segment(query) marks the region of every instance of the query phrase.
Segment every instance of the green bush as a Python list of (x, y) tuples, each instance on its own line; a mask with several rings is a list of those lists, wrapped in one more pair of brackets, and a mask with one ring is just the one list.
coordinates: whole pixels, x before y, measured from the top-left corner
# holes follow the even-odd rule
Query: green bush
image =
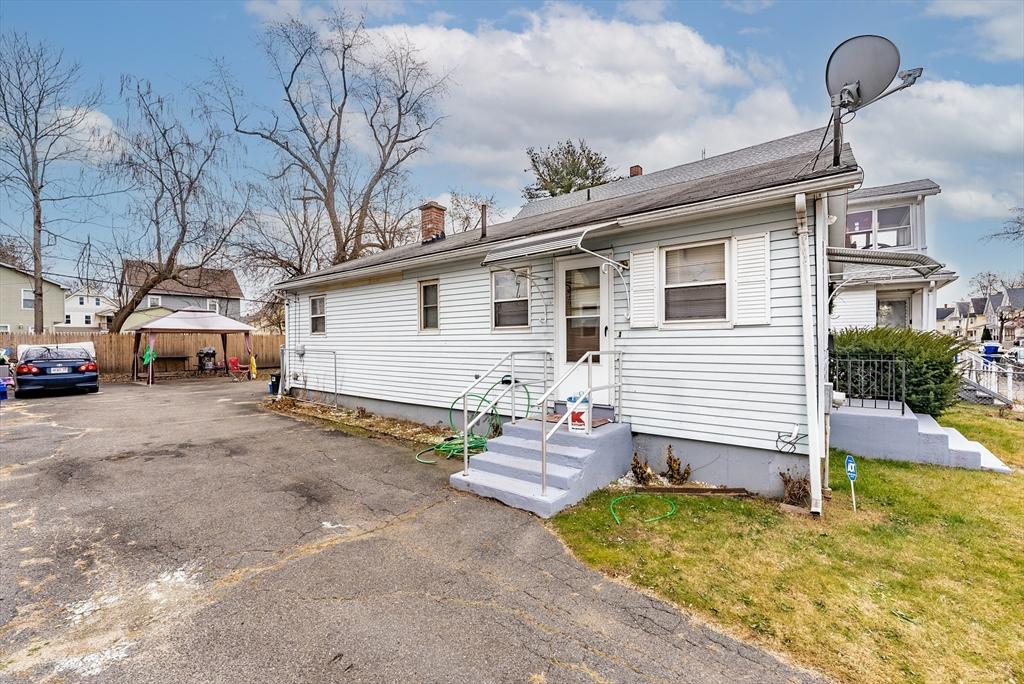
[(868, 329), (844, 329), (834, 334), (834, 355), (839, 358), (889, 359), (904, 360), (906, 370), (906, 404), (915, 412), (936, 416), (956, 402), (960, 381), (956, 368), (955, 356), (969, 347), (968, 343), (947, 335), (901, 328), (872, 328)]

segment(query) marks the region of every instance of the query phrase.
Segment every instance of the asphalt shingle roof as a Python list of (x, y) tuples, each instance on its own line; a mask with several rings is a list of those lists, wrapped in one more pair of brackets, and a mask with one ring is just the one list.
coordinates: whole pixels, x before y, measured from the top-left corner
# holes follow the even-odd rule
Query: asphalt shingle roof
[(939, 307), (936, 311), (936, 320), (940, 321), (944, 320), (953, 314), (956, 309), (952, 307)]
[(973, 297), (970, 301), (973, 313), (977, 315), (982, 315), (985, 311), (987, 299), (986, 297)]
[(894, 184), (862, 188), (848, 193), (848, 200), (852, 201), (876, 197), (896, 195), (938, 194), (941, 190), (940, 186), (930, 179), (920, 179)]
[[(179, 294), (242, 299), (243, 294), (233, 270), (204, 267), (194, 267), (182, 271), (175, 280), (164, 280), (150, 291), (155, 294)], [(126, 260), (123, 265), (125, 283), (130, 287), (140, 287), (156, 270), (156, 266), (150, 262), (135, 260)]]
[(1024, 288), (1007, 288), (1005, 291), (1006, 304), (1014, 309), (1024, 309)]
[(585, 204), (591, 201), (613, 198), (738, 170), (744, 168), (787, 158), (797, 154), (818, 151), (825, 129), (815, 129), (753, 146), (643, 175), (624, 178), (591, 188), (553, 197), (533, 200), (523, 206), (515, 218), (525, 218)]
[(844, 147), (839, 167), (811, 167), (817, 153), (817, 141), (813, 149), (768, 162), (758, 163), (725, 172), (646, 189), (640, 189), (627, 195), (592, 200), (586, 203), (533, 216), (517, 217), (509, 221), (489, 226), (486, 237), (481, 239), (479, 229), (455, 234), (424, 244), (412, 244), (380, 252), (280, 283), (279, 285), (302, 285), (304, 281), (328, 275), (346, 273), (382, 264), (395, 263), (432, 254), (441, 254), (478, 244), (488, 244), (565, 228), (570, 228), (660, 209), (686, 205), (793, 183), (799, 181), (836, 175), (856, 170), (858, 165), (848, 144)]

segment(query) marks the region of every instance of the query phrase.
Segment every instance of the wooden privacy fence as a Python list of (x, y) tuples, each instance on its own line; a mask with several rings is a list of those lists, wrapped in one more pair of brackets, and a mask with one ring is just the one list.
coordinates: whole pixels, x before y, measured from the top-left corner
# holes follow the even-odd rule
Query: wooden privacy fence
[[(133, 334), (82, 333), (50, 333), (46, 334), (10, 334), (0, 335), (0, 348), (7, 347), (15, 348), (20, 344), (64, 344), (87, 341), (95, 343), (97, 362), (102, 373), (131, 373)], [(216, 350), (219, 363), (223, 364), (220, 335), (196, 333), (159, 333), (156, 339), (158, 362), (161, 357), (190, 357), (193, 361), (197, 351), (204, 347), (212, 347)], [(279, 334), (255, 334), (251, 336), (259, 368), (276, 368), (279, 362), (281, 346), (284, 342), (284, 336)], [(245, 361), (243, 334), (229, 334), (228, 339), (228, 356), (236, 356)], [(144, 348), (145, 336), (142, 343)]]

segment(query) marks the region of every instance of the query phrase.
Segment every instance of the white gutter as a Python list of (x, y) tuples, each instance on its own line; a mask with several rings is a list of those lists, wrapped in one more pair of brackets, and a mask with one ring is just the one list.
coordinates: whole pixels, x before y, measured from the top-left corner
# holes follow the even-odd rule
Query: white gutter
[[(863, 180), (863, 172), (858, 170), (720, 198), (713, 199), (677, 207), (645, 212), (614, 219), (622, 228), (617, 230), (606, 230), (611, 233), (628, 228), (666, 222), (693, 215), (727, 211), (786, 200), (795, 193), (824, 192), (844, 187), (852, 187)], [(439, 257), (447, 261), (472, 257), (492, 251), (502, 241), (473, 243), (467, 247), (427, 254), (402, 260), (387, 262), (373, 266), (306, 278), (297, 282), (285, 282), (274, 285), (274, 290), (295, 291), (331, 282), (361, 278), (382, 273), (438, 263)], [(508, 240), (523, 238), (519, 236)], [(498, 228), (500, 224), (489, 228)]]
[(808, 226), (807, 219), (807, 201), (805, 193), (798, 193), (795, 197), (795, 204), (799, 250), (799, 266), (805, 390), (807, 414), (808, 450), (811, 499), (810, 510), (813, 515), (820, 515), (822, 511), (822, 430), (819, 422), (818, 397), (819, 388), (817, 365), (815, 355), (815, 336), (813, 315)]

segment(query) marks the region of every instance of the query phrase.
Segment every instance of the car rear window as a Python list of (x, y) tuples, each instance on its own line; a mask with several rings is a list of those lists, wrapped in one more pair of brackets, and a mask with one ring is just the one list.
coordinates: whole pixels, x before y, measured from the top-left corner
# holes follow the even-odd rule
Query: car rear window
[(90, 355), (86, 350), (79, 348), (68, 348), (62, 349), (45, 348), (41, 349), (32, 349), (27, 351), (22, 359), (23, 362), (32, 361), (59, 360), (86, 360), (90, 359)]

